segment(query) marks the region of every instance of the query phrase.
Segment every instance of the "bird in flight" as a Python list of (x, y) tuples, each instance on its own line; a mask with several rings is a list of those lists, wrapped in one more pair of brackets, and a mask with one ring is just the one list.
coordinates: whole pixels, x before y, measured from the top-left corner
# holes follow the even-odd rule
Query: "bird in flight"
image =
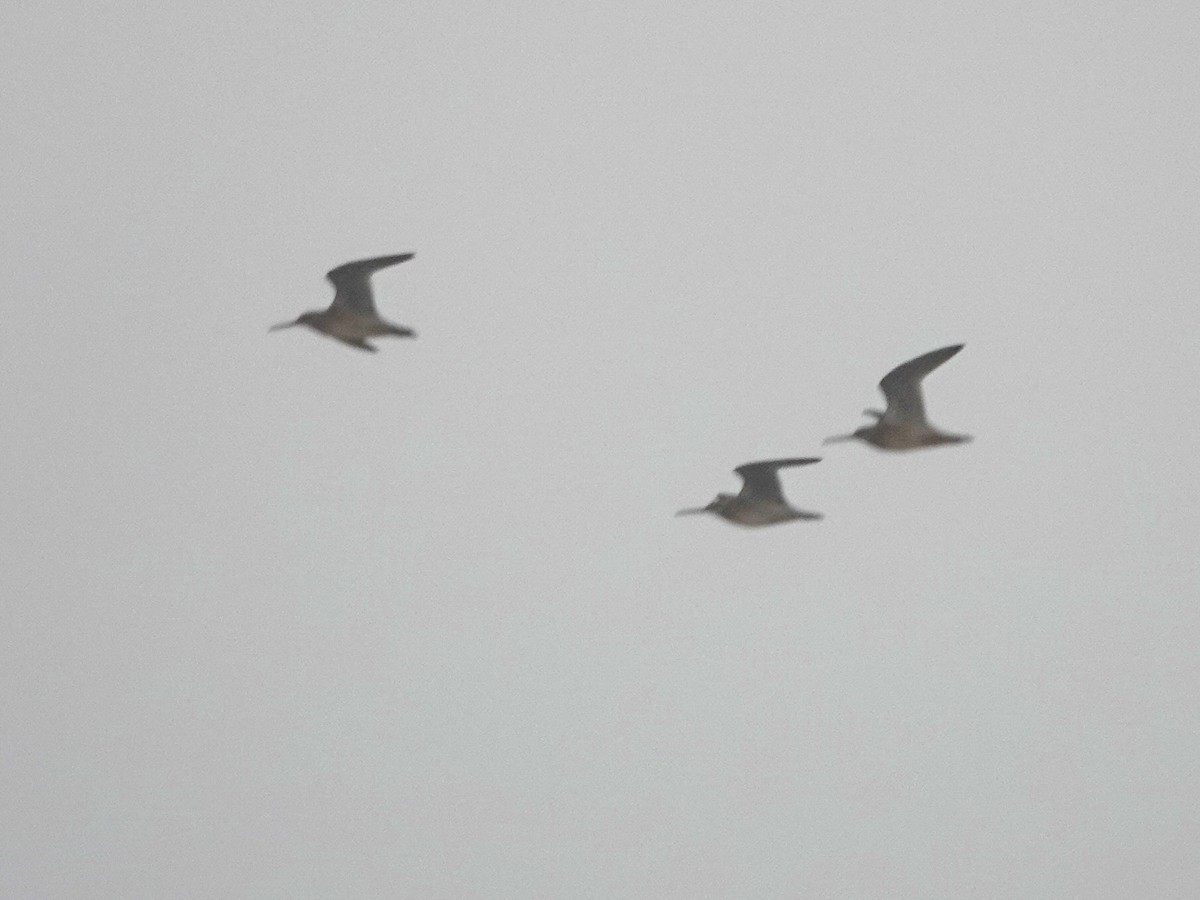
[(884, 376), (879, 385), (887, 401), (886, 411), (865, 410), (864, 414), (876, 418), (875, 424), (861, 427), (851, 434), (835, 436), (827, 439), (825, 444), (858, 439), (885, 450), (908, 450), (945, 444), (970, 441), (972, 437), (943, 432), (929, 424), (925, 412), (920, 383), (924, 377), (962, 350), (964, 345), (959, 344), (932, 351), (899, 365)]
[(711, 512), (733, 523), (749, 527), (764, 526), (798, 519), (813, 520), (823, 518), (820, 514), (798, 510), (791, 507), (783, 495), (778, 470), (784, 467), (813, 464), (819, 462), (820, 458), (794, 458), (754, 462), (741, 465), (734, 470), (743, 480), (742, 490), (736, 495), (721, 493), (707, 506), (680, 510), (677, 516)]
[(416, 333), (411, 329), (390, 323), (380, 317), (376, 311), (370, 278), (375, 271), (401, 263), (413, 258), (415, 253), (404, 253), (349, 262), (331, 269), (326, 276), (335, 288), (335, 296), (330, 306), (325, 310), (305, 312), (293, 321), (281, 323), (268, 330), (274, 331), (298, 325), (304, 325), (359, 349), (374, 352), (378, 349), (367, 342), (367, 338), (383, 336), (414, 337)]

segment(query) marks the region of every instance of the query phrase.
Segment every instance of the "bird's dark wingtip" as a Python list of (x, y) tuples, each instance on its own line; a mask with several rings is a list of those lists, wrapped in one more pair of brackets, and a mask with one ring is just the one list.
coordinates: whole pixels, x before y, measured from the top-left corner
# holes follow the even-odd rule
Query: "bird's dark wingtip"
[(944, 359), (948, 359), (961, 351), (965, 347), (965, 343), (948, 345), (929, 352), (922, 356), (938, 356)]

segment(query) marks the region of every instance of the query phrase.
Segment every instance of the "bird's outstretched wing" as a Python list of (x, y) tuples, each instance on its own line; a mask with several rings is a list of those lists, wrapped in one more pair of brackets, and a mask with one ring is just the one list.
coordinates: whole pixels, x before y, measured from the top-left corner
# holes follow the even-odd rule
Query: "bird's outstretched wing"
[(349, 262), (331, 269), (326, 276), (336, 289), (335, 296), (330, 308), (339, 308), (372, 314), (376, 313), (370, 281), (371, 274), (378, 270), (412, 259), (415, 253), (398, 254)]
[(784, 467), (817, 463), (821, 458), (792, 458), (746, 463), (733, 470), (742, 478), (744, 483), (741, 493), (742, 497), (775, 501), (785, 503), (777, 470)]
[(920, 384), (924, 377), (959, 352), (965, 345), (959, 344), (932, 351), (899, 365), (884, 376), (879, 385), (887, 401), (884, 421), (891, 423), (907, 423), (927, 425)]

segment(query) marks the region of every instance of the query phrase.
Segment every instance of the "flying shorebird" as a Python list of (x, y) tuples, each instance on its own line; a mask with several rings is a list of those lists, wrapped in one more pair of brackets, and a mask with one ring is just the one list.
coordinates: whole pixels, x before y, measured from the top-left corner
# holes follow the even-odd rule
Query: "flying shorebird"
[(374, 352), (378, 349), (367, 342), (367, 338), (389, 335), (414, 338), (415, 330), (391, 324), (380, 317), (375, 308), (370, 279), (372, 272), (412, 259), (415, 254), (405, 253), (349, 262), (331, 269), (326, 276), (336, 289), (335, 296), (327, 310), (305, 312), (294, 321), (282, 323), (269, 329), (273, 331), (298, 325), (304, 325), (359, 349)]
[(750, 527), (769, 525), (799, 519), (813, 520), (823, 518), (820, 514), (798, 510), (791, 507), (783, 495), (778, 472), (783, 467), (818, 463), (820, 458), (794, 458), (754, 462), (741, 465), (734, 470), (743, 480), (743, 487), (737, 495), (721, 493), (706, 507), (680, 510), (676, 516), (711, 512), (733, 523)]
[(851, 434), (829, 437), (825, 443), (859, 439), (882, 449), (893, 450), (907, 450), (950, 443), (958, 443), (972, 440), (970, 436), (945, 433), (931, 426), (926, 418), (920, 384), (924, 377), (959, 352), (965, 345), (959, 344), (932, 351), (898, 366), (884, 376), (879, 385), (887, 401), (886, 411), (865, 410), (864, 414), (877, 418), (875, 424), (861, 427)]

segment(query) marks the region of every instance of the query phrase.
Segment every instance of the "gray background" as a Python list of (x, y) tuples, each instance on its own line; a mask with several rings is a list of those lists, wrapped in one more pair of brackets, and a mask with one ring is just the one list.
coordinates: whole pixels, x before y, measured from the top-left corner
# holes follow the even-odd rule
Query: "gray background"
[[(25, 0), (0, 12), (0, 249), (6, 270), (0, 352), (1, 611), (0, 894), (16, 898), (401, 898), (1200, 897), (1198, 304), (1197, 13), (1192, 3), (734, 3), (72, 3)], [(963, 340), (968, 348), (926, 382), (931, 420), (976, 442), (901, 456), (845, 444), (783, 477), (789, 498), (827, 519), (756, 531), (671, 514), (738, 485), (730, 469), (752, 458), (819, 453), (821, 438), (856, 427), (886, 369), (918, 353)], [(329, 302), (323, 271), (350, 258), (412, 250), (418, 257), (375, 278), (381, 312), (421, 334), (368, 356), (300, 329), (268, 336), (266, 326)]]

